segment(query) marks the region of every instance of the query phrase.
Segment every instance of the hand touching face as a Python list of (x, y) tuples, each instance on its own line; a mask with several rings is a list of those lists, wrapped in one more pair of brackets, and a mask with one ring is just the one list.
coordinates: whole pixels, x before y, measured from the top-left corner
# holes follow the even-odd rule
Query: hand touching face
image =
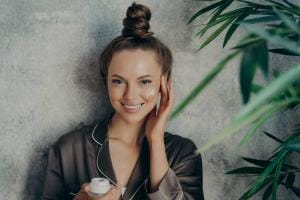
[(149, 114), (147, 118), (146, 129), (146, 135), (148, 139), (149, 142), (156, 141), (163, 141), (164, 132), (167, 125), (168, 118), (175, 101), (175, 95), (174, 90), (173, 83), (171, 79), (167, 80), (167, 76), (161, 76), (161, 82), (160, 90), (161, 96), (160, 103), (158, 109), (155, 106), (153, 109)]

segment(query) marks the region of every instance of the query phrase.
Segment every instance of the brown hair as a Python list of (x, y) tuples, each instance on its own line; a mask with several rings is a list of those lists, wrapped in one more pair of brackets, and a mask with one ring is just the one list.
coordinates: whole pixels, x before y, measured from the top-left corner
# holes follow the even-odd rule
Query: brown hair
[(172, 69), (173, 58), (170, 49), (165, 45), (157, 38), (153, 36), (153, 32), (149, 32), (150, 26), (149, 22), (151, 17), (151, 12), (149, 8), (145, 5), (137, 4), (134, 1), (131, 6), (127, 8), (126, 16), (123, 20), (123, 27), (122, 34), (114, 39), (105, 47), (100, 56), (99, 62), (100, 68), (100, 73), (105, 85), (108, 72), (108, 67), (111, 61), (113, 54), (121, 51), (127, 49), (132, 50), (136, 49), (149, 50), (154, 52), (156, 56), (158, 62), (162, 67), (162, 73), (167, 75), (168, 79), (170, 77)]

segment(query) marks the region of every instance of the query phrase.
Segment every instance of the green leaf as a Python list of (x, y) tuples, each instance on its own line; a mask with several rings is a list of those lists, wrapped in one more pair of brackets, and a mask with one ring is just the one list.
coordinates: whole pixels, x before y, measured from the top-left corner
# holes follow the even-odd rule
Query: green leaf
[[(268, 200), (269, 198), (272, 193), (273, 186), (272, 181), (266, 189), (263, 195), (263, 200)], [(285, 175), (281, 175), (279, 180), (280, 184), (285, 177)]]
[(246, 157), (242, 157), (242, 159), (252, 164), (262, 167), (264, 167), (264, 168), (268, 166), (271, 162), (272, 161), (260, 160)]
[(275, 177), (273, 182), (272, 193), (272, 200), (276, 200), (276, 196), (277, 190), (279, 184), (279, 180), (281, 169), (286, 159), (287, 155), (287, 153), (285, 153), (283, 157), (279, 160), (279, 162), (276, 167), (275, 173)]
[(249, 190), (242, 195), (239, 199), (240, 200), (247, 200), (252, 196), (261, 190), (273, 180), (273, 178), (266, 178), (262, 184), (258, 189), (257, 187), (257, 191), (249, 197), (247, 195), (249, 194)]
[(290, 12), (297, 15), (300, 15), (300, 11), (299, 9), (295, 9), (290, 7), (285, 6), (285, 5), (275, 1), (271, 0), (265, 0), (272, 3), (275, 5), (276, 5), (283, 10), (286, 11)]
[(229, 20), (222, 25), (208, 37), (208, 39), (203, 43), (199, 49), (199, 50), (205, 47), (206, 46), (212, 41), (219, 35), (223, 32), (225, 28), (226, 28), (231, 24), (234, 19), (231, 19)]
[(286, 189), (288, 189), (292, 186), (293, 186), (295, 179), (295, 173), (290, 173), (287, 175), (286, 182)]
[(242, 140), (241, 141), (239, 145), (241, 146), (241, 145), (245, 144), (258, 129), (260, 127), (267, 121), (270, 117), (271, 116), (276, 112), (277, 112), (282, 108), (280, 104), (278, 105), (274, 105), (271, 109), (267, 111), (255, 122), (253, 124), (250, 128), (246, 133)]
[(250, 32), (257, 35), (273, 44), (283, 47), (297, 54), (300, 54), (300, 46), (296, 44), (296, 43), (289, 40), (285, 39), (278, 35), (273, 35), (268, 32), (262, 28), (261, 28), (256, 25), (247, 25), (243, 24), (244, 27)]
[(266, 185), (267, 179), (270, 174), (275, 168), (280, 161), (284, 158), (287, 152), (288, 151), (281, 151), (276, 157), (264, 171), (254, 183), (249, 190), (245, 193), (244, 193), (240, 199), (247, 199), (251, 197), (264, 187)]
[(286, 139), (285, 144), (290, 144), (299, 143), (300, 141), (299, 142), (300, 138), (300, 132), (297, 132), (291, 135)]
[(227, 0), (222, 0), (220, 1), (215, 3), (209, 6), (205, 7), (202, 9), (196, 12), (189, 20), (187, 24), (191, 23), (194, 20), (201, 15), (221, 5), (225, 3), (226, 1)]
[(243, 127), (247, 126), (260, 118), (263, 114), (269, 110), (277, 104), (280, 104), (280, 107), (285, 107), (295, 102), (300, 102), (300, 98), (295, 99), (295, 98), (292, 99), (284, 100), (281, 102), (271, 102), (267, 104), (263, 104), (256, 107), (250, 112), (251, 113), (246, 115), (241, 118), (237, 118), (232, 121), (230, 126), (227, 127), (220, 132), (215, 136), (207, 143), (205, 144), (196, 151), (196, 153), (202, 153), (206, 150), (222, 141), (227, 137), (235, 133)]
[(281, 75), (281, 72), (277, 69), (273, 69), (273, 75), (276, 79), (277, 78)]
[(240, 23), (241, 24), (253, 24), (262, 23), (271, 22), (278, 21), (279, 19), (279, 17), (277, 16), (266, 16), (262, 17), (258, 17), (245, 20)]
[(295, 151), (299, 153), (300, 153), (300, 143), (297, 143), (293, 144), (287, 144), (285, 147), (290, 150)]
[(251, 13), (255, 12), (255, 9), (254, 9), (250, 7), (244, 7), (242, 8), (238, 8), (224, 13), (219, 15), (218, 18), (219, 19), (224, 19), (224, 18), (226, 19), (234, 17), (238, 17), (242, 15), (246, 14), (250, 15)]
[(296, 32), (298, 34), (300, 34), (300, 29), (296, 23), (296, 22), (292, 20), (287, 16), (274, 7), (274, 9), (273, 7), (274, 11), (284, 23), (286, 25), (292, 30)]
[(237, 0), (237, 1), (245, 3), (249, 5), (250, 6), (255, 7), (253, 8), (265, 9), (269, 9), (273, 8), (269, 5), (254, 3), (249, 1), (243, 0)]
[(260, 106), (273, 97), (277, 95), (283, 91), (291, 84), (300, 78), (300, 64), (288, 68), (290, 69), (288, 70), (279, 77), (271, 82), (270, 84), (265, 87), (264, 88), (259, 94), (257, 94), (256, 98), (245, 106), (234, 119), (234, 121), (238, 121), (250, 114), (254, 110)]
[(264, 76), (267, 77), (268, 77), (269, 61), (269, 57), (267, 44), (266, 42), (262, 42), (257, 46), (255, 48), (256, 55), (258, 66), (262, 71)]
[[(272, 161), (266, 160), (260, 160), (252, 158), (244, 157), (242, 157), (242, 159), (248, 162), (257, 166), (266, 168), (271, 162)], [(298, 167), (292, 165), (284, 164), (282, 168), (282, 171), (287, 171), (288, 169), (291, 170), (300, 170)]]
[(293, 191), (296, 196), (300, 197), (300, 188), (299, 188), (292, 186), (291, 189)]
[(222, 141), (227, 137), (232, 134), (236, 132), (243, 127), (244, 127), (252, 123), (257, 120), (260, 116), (273, 107), (275, 105), (269, 104), (271, 105), (265, 105), (260, 107), (260, 109), (257, 109), (249, 115), (243, 118), (238, 121), (233, 121), (231, 125), (228, 127), (224, 129), (210, 140), (209, 142), (205, 144), (196, 151), (196, 153), (202, 153), (209, 148), (214, 145), (217, 144)]
[(264, 170), (266, 168), (254, 167), (243, 167), (239, 168), (236, 169), (232, 170), (231, 170), (225, 173), (226, 174), (261, 174)]
[(253, 92), (255, 94), (259, 93), (263, 88), (263, 86), (256, 84), (252, 83), (251, 92)]
[(274, 49), (269, 49), (269, 53), (270, 52), (278, 54), (286, 55), (291, 56), (300, 56), (300, 54), (295, 53), (283, 48), (276, 48)]
[(263, 131), (263, 133), (272, 139), (280, 143), (283, 143), (283, 141), (269, 133), (265, 131)]
[(220, 73), (227, 63), (240, 53), (240, 51), (235, 51), (227, 56), (223, 59), (211, 70), (209, 72), (204, 78), (204, 79), (199, 82), (194, 88), (179, 104), (171, 114), (170, 117), (170, 119), (174, 119), (188, 104), (192, 102), (203, 89), (213, 80), (218, 73)]
[(286, 149), (293, 151), (297, 151), (296, 152), (300, 153), (300, 134), (298, 133), (299, 134), (294, 134), (292, 135), (285, 141), (284, 146)]
[(268, 187), (266, 189), (263, 195), (263, 200), (268, 200), (271, 194), (272, 194), (272, 190), (273, 186), (271, 182)]
[(256, 63), (255, 52), (252, 50), (255, 49), (251, 46), (247, 48), (246, 49), (241, 59), (240, 70), (240, 86), (243, 99), (243, 103), (245, 104), (249, 101), (252, 84), (253, 79), (255, 74), (256, 68)]
[(211, 24), (215, 22), (218, 18), (221, 13), (234, 1), (232, 0), (225, 0), (225, 3), (221, 5), (220, 6), (218, 9), (217, 8), (215, 14), (211, 17), (207, 25), (202, 29), (200, 37), (201, 36), (203, 36), (207, 30), (211, 27)]
[(248, 46), (255, 45), (257, 43), (265, 41), (260, 38), (254, 35), (250, 34), (248, 35), (240, 40), (236, 46), (232, 47), (232, 49), (244, 49), (248, 47)]
[(232, 36), (235, 31), (236, 31), (240, 24), (237, 22), (239, 22), (243, 20), (248, 16), (249, 16), (249, 13), (245, 13), (245, 14), (240, 15), (233, 23), (229, 28), (225, 36), (225, 38), (223, 44), (223, 48), (224, 48)]
[(241, 91), (243, 99), (243, 104), (247, 103), (249, 100), (252, 86), (252, 82), (255, 74), (256, 67), (257, 67), (261, 68), (266, 78), (268, 74), (268, 49), (266, 43), (267, 42), (262, 42), (255, 45), (250, 46), (246, 48), (243, 55), (241, 60), (240, 71), (240, 79)]
[(287, 0), (283, 0), (283, 2), (284, 2), (292, 8), (297, 9), (298, 9), (299, 11), (300, 7), (295, 4), (292, 3)]

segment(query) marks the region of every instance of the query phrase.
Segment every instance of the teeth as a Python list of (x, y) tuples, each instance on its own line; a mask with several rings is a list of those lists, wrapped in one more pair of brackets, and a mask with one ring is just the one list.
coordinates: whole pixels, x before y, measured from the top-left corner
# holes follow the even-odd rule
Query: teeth
[(130, 109), (136, 109), (142, 106), (141, 105), (141, 104), (136, 105), (134, 106), (126, 105), (124, 104), (123, 106)]

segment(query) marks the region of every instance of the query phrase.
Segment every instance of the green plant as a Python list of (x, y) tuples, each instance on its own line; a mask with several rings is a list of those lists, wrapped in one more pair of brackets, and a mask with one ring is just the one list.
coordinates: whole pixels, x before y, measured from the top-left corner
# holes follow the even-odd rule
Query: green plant
[[(300, 56), (300, 6), (287, 0), (266, 0), (262, 3), (256, 1), (240, 0), (201, 0), (212, 2), (208, 6), (201, 9), (194, 14), (187, 23), (191, 23), (201, 16), (206, 13), (210, 13), (211, 15), (207, 23), (202, 26), (195, 37), (202, 37), (211, 30), (214, 30), (201, 45), (198, 50), (199, 51), (208, 45), (222, 33), (226, 31), (223, 43), (223, 48), (227, 46), (229, 41), (232, 40), (235, 33), (240, 27), (244, 28), (247, 32), (245, 36), (231, 48), (231, 52), (214, 67), (213, 67), (204, 79), (200, 81), (175, 109), (171, 115), (171, 119), (175, 118), (181, 111), (197, 97), (200, 93), (226, 66), (229, 62), (241, 54), (240, 71), (240, 88), (242, 99), (244, 106), (241, 110), (232, 120), (229, 126), (221, 131), (218, 135), (196, 151), (201, 153), (243, 128), (246, 128), (246, 133), (240, 143), (243, 144), (249, 140), (257, 131), (271, 116), (280, 111), (287, 109), (292, 109), (300, 104), (300, 63), (287, 67), (285, 71), (274, 70), (271, 74), (269, 68), (269, 53), (280, 54), (286, 56)], [(300, 152), (300, 129), (284, 141), (279, 140), (270, 134), (264, 133), (281, 143), (271, 158), (266, 161), (247, 158), (243, 159), (259, 167), (248, 167), (240, 168), (227, 173), (248, 174), (259, 176), (247, 191), (243, 194), (240, 199), (249, 199), (260, 190), (266, 187), (263, 199), (268, 199), (272, 194), (272, 200), (276, 200), (276, 192), (279, 185), (285, 185), (287, 189), (291, 189), (298, 197), (300, 190), (293, 185), (297, 173), (299, 173), (299, 168), (284, 163), (289, 155)], [(267, 85), (259, 85), (253, 81), (257, 70), (261, 70), (266, 80)]]
[(243, 160), (255, 165), (254, 167), (243, 167), (239, 168), (226, 172), (226, 174), (235, 174), (247, 176), (257, 176), (256, 180), (252, 183), (250, 187), (239, 199), (241, 200), (248, 199), (264, 188), (266, 188), (263, 195), (263, 200), (267, 200), (272, 194), (272, 199), (276, 199), (276, 194), (278, 186), (281, 185), (285, 186), (285, 188), (292, 191), (296, 196), (300, 197), (300, 188), (297, 188), (294, 184), (296, 178), (296, 174), (300, 172), (300, 169), (296, 166), (286, 164), (286, 160), (293, 154), (300, 153), (300, 124), (298, 127), (288, 138), (283, 141), (270, 134), (271, 133), (264, 132), (267, 136), (271, 138), (281, 144), (273, 151), (275, 152), (269, 159), (265, 160), (261, 160), (250, 158), (243, 157)]
[[(300, 6), (285, 0), (280, 1), (270, 0), (265, 0), (265, 4), (241, 0), (221, 0), (216, 2), (211, 0), (212, 4), (201, 9), (192, 16), (188, 23), (190, 23), (207, 12), (211, 12), (212, 14), (209, 20), (200, 30), (196, 35), (201, 37), (211, 29), (216, 28), (201, 45), (199, 50), (205, 47), (223, 32), (227, 30), (223, 44), (224, 48), (239, 27), (243, 27), (247, 30), (247, 34), (232, 48), (230, 53), (211, 70), (204, 79), (200, 81), (190, 93), (175, 109), (171, 115), (171, 120), (175, 117), (190, 103), (197, 97), (200, 93), (224, 68), (228, 62), (242, 54), (240, 66), (240, 85), (242, 98), (245, 105), (239, 113), (234, 118), (229, 126), (223, 130), (215, 137), (210, 141), (199, 149), (198, 152), (202, 152), (214, 145), (224, 140), (224, 138), (229, 136), (247, 126), (248, 130), (241, 143), (242, 144), (247, 141), (265, 122), (269, 118), (276, 112), (299, 105), (300, 101), (300, 63), (289, 67), (286, 71), (279, 73), (280, 70), (273, 72), (274, 76), (270, 82), (269, 63), (269, 53), (273, 53), (292, 56), (300, 56)], [(266, 86), (253, 83), (256, 69), (261, 69), (268, 83)], [(228, 10), (236, 2), (235, 10)], [(255, 94), (255, 98), (250, 98), (251, 94)], [(268, 47), (272, 45), (272, 49)]]

